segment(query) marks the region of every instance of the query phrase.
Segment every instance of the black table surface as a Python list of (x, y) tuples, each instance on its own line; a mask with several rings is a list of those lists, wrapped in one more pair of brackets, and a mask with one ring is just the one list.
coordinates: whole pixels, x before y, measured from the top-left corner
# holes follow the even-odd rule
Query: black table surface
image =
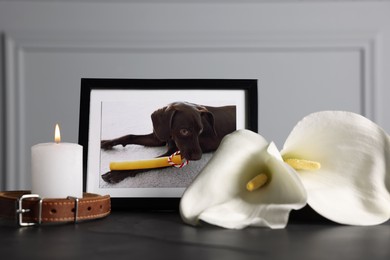
[(75, 224), (47, 225), (20, 228), (10, 221), (0, 220), (0, 259), (86, 259), (90, 260), (107, 259), (237, 259), (355, 259), (373, 260), (378, 259), (390, 259), (390, 222), (381, 225), (365, 227), (339, 225), (327, 222), (294, 220), (294, 215), (286, 228), (274, 230), (267, 228), (248, 228), (241, 230), (228, 230), (205, 224), (197, 228), (184, 224), (177, 212), (113, 211), (111, 215), (103, 219)]

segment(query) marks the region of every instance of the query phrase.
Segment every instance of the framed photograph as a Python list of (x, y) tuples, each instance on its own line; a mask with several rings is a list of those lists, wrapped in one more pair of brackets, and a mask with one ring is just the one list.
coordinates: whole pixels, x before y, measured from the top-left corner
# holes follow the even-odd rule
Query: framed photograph
[[(223, 137), (235, 130), (245, 128), (257, 132), (258, 125), (257, 80), (249, 79), (88, 79), (81, 79), (81, 98), (80, 109), (79, 142), (84, 147), (84, 192), (110, 194), (113, 208), (154, 209), (174, 209), (178, 207), (179, 200), (187, 187), (207, 163), (213, 155)], [(158, 160), (163, 164), (156, 167), (154, 163)]]

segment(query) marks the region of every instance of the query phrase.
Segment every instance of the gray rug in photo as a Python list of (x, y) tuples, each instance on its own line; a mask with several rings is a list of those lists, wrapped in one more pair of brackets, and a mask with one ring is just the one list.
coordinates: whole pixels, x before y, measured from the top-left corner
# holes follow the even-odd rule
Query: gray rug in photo
[[(165, 168), (151, 170), (147, 172), (137, 174), (135, 177), (129, 177), (116, 184), (111, 184), (106, 182), (100, 177), (100, 188), (177, 188), (187, 187), (207, 163), (212, 156), (212, 153), (205, 153), (199, 161), (190, 161), (187, 165), (182, 168), (169, 167)], [(101, 150), (101, 164), (100, 175), (101, 175), (109, 171), (109, 163), (115, 161), (129, 161), (151, 159), (160, 155), (166, 151), (167, 147), (147, 147), (136, 145), (128, 145), (125, 147), (119, 146), (114, 147), (112, 150)]]

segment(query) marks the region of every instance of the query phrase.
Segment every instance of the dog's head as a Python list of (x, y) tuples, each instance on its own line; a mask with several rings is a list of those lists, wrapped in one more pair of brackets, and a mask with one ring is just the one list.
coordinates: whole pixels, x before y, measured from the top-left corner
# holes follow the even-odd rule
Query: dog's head
[(199, 136), (202, 132), (204, 128), (202, 120), (207, 120), (213, 127), (214, 123), (214, 119), (212, 114), (205, 107), (194, 104), (182, 102), (177, 102), (169, 105), (156, 111), (152, 114), (152, 121), (155, 135), (161, 140), (166, 141), (173, 140), (184, 158), (188, 160), (199, 160), (202, 155), (202, 150), (199, 143)]

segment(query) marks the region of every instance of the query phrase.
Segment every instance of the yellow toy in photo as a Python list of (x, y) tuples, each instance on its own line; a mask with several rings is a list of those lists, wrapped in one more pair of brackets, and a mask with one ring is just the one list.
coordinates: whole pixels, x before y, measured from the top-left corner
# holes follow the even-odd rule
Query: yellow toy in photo
[(178, 167), (180, 168), (184, 166), (187, 162), (182, 163), (182, 159), (180, 154), (181, 153), (177, 152), (170, 156), (168, 156), (155, 158), (151, 159), (143, 160), (130, 161), (116, 162), (111, 162), (110, 165), (110, 170), (113, 171), (127, 170), (148, 169), (160, 168), (172, 166)]

